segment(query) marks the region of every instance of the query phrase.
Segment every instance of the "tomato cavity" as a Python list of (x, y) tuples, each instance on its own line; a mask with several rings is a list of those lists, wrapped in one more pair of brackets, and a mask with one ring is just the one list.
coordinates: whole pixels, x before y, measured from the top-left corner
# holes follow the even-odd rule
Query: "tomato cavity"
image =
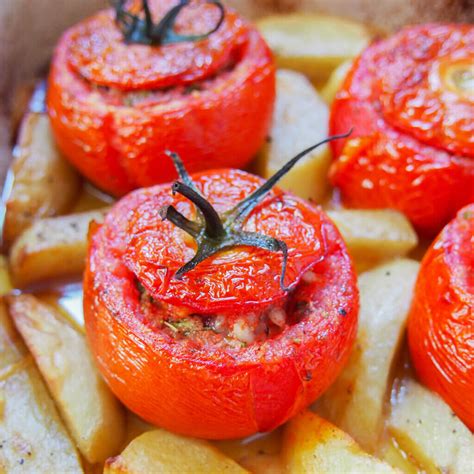
[(260, 343), (278, 336), (289, 327), (302, 321), (308, 313), (307, 309), (309, 302), (299, 296), (301, 287), (314, 283), (317, 277), (311, 270), (306, 272), (294, 290), (290, 291), (284, 301), (269, 305), (261, 311), (236, 314), (201, 313), (191, 312), (189, 308), (172, 305), (154, 299), (141, 284), (137, 279), (135, 283), (142, 312), (147, 315), (148, 323), (176, 341), (189, 340), (200, 346), (210, 345), (227, 349), (242, 349), (254, 343)]

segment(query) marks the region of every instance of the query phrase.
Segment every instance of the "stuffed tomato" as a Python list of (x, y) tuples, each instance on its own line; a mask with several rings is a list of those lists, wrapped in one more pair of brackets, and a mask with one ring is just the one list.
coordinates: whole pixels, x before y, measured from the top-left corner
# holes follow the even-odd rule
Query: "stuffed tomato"
[(474, 203), (459, 211), (456, 217), (443, 230), (434, 242), (423, 259), (416, 285), (414, 299), (409, 316), (408, 325), (409, 346), (413, 363), (420, 378), (430, 388), (440, 394), (456, 413), (470, 429), (474, 430), (474, 348)]
[(194, 171), (219, 167), (244, 167), (255, 154), (265, 138), (270, 124), (275, 94), (275, 70), (270, 50), (256, 29), (231, 9), (224, 9), (218, 1), (155, 0), (131, 1), (117, 0), (115, 9), (104, 10), (67, 30), (58, 43), (51, 66), (47, 104), (55, 139), (64, 154), (86, 178), (105, 191), (120, 196), (136, 188), (170, 181), (177, 175), (164, 154), (166, 147), (181, 153), (189, 170)]
[(273, 183), (239, 170), (222, 169), (188, 176), (178, 158), (174, 157), (183, 180), (132, 192), (116, 204), (102, 224), (91, 230), (87, 265), (84, 283), (84, 306), (87, 336), (101, 372), (115, 394), (131, 410), (150, 422), (182, 434), (212, 439), (234, 438), (274, 429), (315, 400), (334, 380), (347, 360), (356, 332), (359, 301), (354, 270), (344, 242), (334, 225), (321, 210), (287, 192), (271, 188)]
[(338, 133), (349, 125), (354, 127), (354, 132), (348, 140), (332, 144), (336, 159), (331, 171), (331, 178), (334, 185), (340, 189), (343, 201), (348, 206), (362, 208), (395, 208), (405, 213), (420, 232), (429, 236), (435, 235), (455, 214), (457, 210), (474, 199), (474, 99), (473, 92), (474, 70), (474, 27), (470, 25), (425, 25), (406, 28), (388, 39), (379, 41), (367, 48), (355, 62), (333, 104), (330, 122), (331, 133)]

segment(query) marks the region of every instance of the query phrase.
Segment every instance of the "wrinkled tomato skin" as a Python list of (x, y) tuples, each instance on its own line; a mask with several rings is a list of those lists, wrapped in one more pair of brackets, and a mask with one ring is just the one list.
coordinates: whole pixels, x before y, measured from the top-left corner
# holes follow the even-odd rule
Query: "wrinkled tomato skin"
[[(461, 38), (466, 43), (452, 54), (454, 58), (474, 58), (474, 29), (469, 25), (425, 25), (405, 29), (388, 39), (373, 44), (356, 60), (336, 97), (331, 110), (330, 131), (335, 134), (345, 132), (353, 126), (353, 132), (350, 138), (331, 143), (335, 158), (330, 173), (331, 182), (340, 190), (344, 205), (356, 208), (394, 208), (404, 213), (422, 235), (433, 237), (455, 215), (456, 211), (474, 199), (474, 109), (471, 100), (463, 96), (459, 99), (453, 92), (439, 91), (431, 83), (432, 71), (438, 63), (437, 55), (456, 47)], [(410, 63), (408, 51), (416, 51), (417, 58)]]
[(459, 211), (455, 219), (448, 224), (434, 242), (423, 259), (415, 289), (415, 294), (408, 321), (408, 334), (411, 357), (417, 373), (423, 383), (441, 395), (454, 411), (470, 429), (474, 430), (474, 354), (473, 350), (474, 338), (474, 256), (473, 252), (474, 238), (474, 203)]
[[(107, 99), (106, 94), (86, 81), (70, 66), (68, 59), (71, 31), (66, 32), (59, 42), (55, 52), (50, 73), (47, 102), (53, 133), (60, 149), (85, 177), (101, 189), (118, 197), (136, 188), (170, 181), (176, 177), (175, 169), (163, 153), (168, 149), (180, 154), (188, 170), (193, 171), (221, 167), (243, 168), (257, 152), (264, 140), (270, 125), (275, 95), (275, 69), (272, 54), (257, 30), (250, 28), (238, 48), (235, 65), (231, 71), (218, 72), (203, 91), (192, 91), (188, 93), (158, 90), (156, 103), (148, 103), (130, 106)], [(118, 97), (127, 91), (118, 91)]]
[(320, 214), (321, 232), (326, 243), (325, 257), (311, 268), (316, 278), (297, 287), (298, 297), (307, 302), (310, 309), (303, 319), (286, 327), (281, 333), (262, 342), (256, 342), (236, 351), (210, 345), (199, 345), (188, 339), (174, 340), (168, 336), (147, 317), (139, 303), (134, 276), (111, 249), (126, 227), (133, 209), (137, 208), (145, 193), (162, 192), (163, 186), (132, 192), (117, 204), (104, 225), (92, 229), (84, 281), (84, 309), (87, 336), (100, 371), (116, 396), (131, 410), (149, 422), (181, 434), (211, 439), (227, 439), (245, 436), (274, 429), (316, 399), (334, 380), (347, 361), (356, 332), (359, 303), (354, 269), (343, 240), (332, 222), (317, 208), (313, 211)]

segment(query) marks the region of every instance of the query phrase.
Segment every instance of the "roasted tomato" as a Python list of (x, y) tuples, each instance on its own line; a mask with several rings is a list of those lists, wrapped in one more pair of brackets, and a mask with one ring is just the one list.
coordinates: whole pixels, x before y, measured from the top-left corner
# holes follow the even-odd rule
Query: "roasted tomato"
[(415, 290), (415, 295), (408, 321), (409, 346), (413, 363), (420, 378), (429, 387), (440, 394), (470, 429), (474, 429), (474, 255), (474, 203), (459, 211), (455, 219), (448, 224), (434, 242), (423, 259)]
[[(187, 168), (192, 171), (221, 167), (244, 167), (255, 154), (265, 138), (271, 119), (275, 93), (275, 71), (272, 57), (268, 47), (258, 32), (232, 9), (224, 10), (217, 1), (136, 0), (125, 10), (126, 2), (117, 0), (117, 11), (105, 10), (67, 30), (58, 43), (51, 67), (47, 102), (54, 135), (60, 148), (68, 159), (90, 180), (100, 188), (115, 195), (122, 195), (135, 188), (170, 181), (176, 177), (175, 169), (163, 153), (167, 148), (175, 150), (185, 157)], [(146, 7), (144, 13), (138, 12), (138, 5)], [(153, 18), (162, 18), (158, 24), (153, 23)]]
[(182, 434), (214, 439), (233, 438), (273, 429), (315, 400), (333, 381), (347, 360), (356, 331), (358, 302), (355, 274), (343, 240), (324, 212), (291, 194), (271, 187), (281, 175), (267, 182), (243, 171), (226, 169), (195, 174), (191, 180), (175, 157), (182, 180), (174, 183), (134, 191), (116, 204), (102, 225), (92, 229), (84, 285), (84, 306), (87, 335), (100, 370), (113, 391), (128, 408), (150, 422)]
[(473, 200), (474, 196), (474, 27), (470, 25), (424, 25), (407, 28), (387, 39), (371, 45), (355, 62), (333, 104), (330, 122), (331, 133), (338, 133), (350, 124), (354, 126), (354, 134), (344, 142), (334, 142), (332, 146), (336, 159), (331, 171), (331, 178), (334, 185), (340, 189), (344, 203), (351, 207), (366, 208), (395, 208), (405, 213), (420, 232), (428, 236), (435, 235), (455, 214), (457, 210)]

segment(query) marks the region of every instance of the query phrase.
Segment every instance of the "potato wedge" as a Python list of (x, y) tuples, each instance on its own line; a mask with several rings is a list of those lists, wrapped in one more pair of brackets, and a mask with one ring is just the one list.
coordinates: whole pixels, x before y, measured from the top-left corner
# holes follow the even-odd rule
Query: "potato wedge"
[(74, 445), (63, 425), (34, 362), (9, 318), (5, 302), (1, 299), (0, 304), (0, 398), (2, 402), (0, 417), (0, 471), (11, 473), (19, 472), (28, 473), (82, 473), (82, 467)]
[(8, 262), (5, 256), (0, 255), (0, 296), (7, 294), (12, 288), (12, 286), (8, 269)]
[(391, 436), (384, 439), (381, 445), (378, 449), (379, 457), (395, 468), (406, 474), (418, 474), (423, 471), (421, 467), (412, 456), (403, 451), (395, 439)]
[(321, 90), (321, 96), (330, 107), (347, 74), (352, 66), (353, 62), (352, 60), (347, 60), (339, 65), (331, 74), (331, 75)]
[(60, 154), (57, 149), (50, 128), (49, 118), (46, 114), (28, 112), (25, 117), (20, 130), (18, 145), (15, 149), (13, 162), (10, 171), (9, 186), (5, 186), (3, 199), (6, 209), (3, 236), (5, 245), (9, 246), (15, 239), (20, 234), (38, 218), (54, 216), (62, 214), (72, 207), (79, 191), (81, 180), (78, 174)]
[[(307, 78), (297, 72), (285, 70), (278, 70), (276, 83), (277, 95), (275, 108), (269, 141), (263, 148), (256, 164), (256, 172), (266, 178), (274, 174), (284, 164), (303, 149), (316, 143), (327, 137), (329, 110)], [(291, 191), (303, 198), (320, 202), (326, 194), (328, 189), (327, 173), (330, 165), (330, 153), (328, 145), (324, 145), (306, 156), (278, 183), (280, 187)]]
[(412, 380), (408, 380), (399, 389), (388, 423), (388, 429), (402, 448), (417, 460), (425, 472), (430, 473), (448, 472), (453, 474), (457, 474), (473, 472), (474, 464), (474, 438), (472, 433), (456, 416), (449, 407), (439, 396)]
[(264, 434), (258, 434), (250, 440), (248, 438), (244, 441), (240, 439), (238, 440), (232, 440), (214, 441), (213, 444), (226, 455), (233, 459), (240, 465), (247, 469), (254, 474), (284, 474), (284, 467), (280, 458), (280, 454), (282, 442), (282, 436), (283, 430), (280, 428)]
[(137, 437), (146, 432), (156, 430), (156, 427), (148, 423), (133, 413), (127, 410), (126, 415), (126, 443), (127, 445)]
[(404, 336), (407, 314), (411, 303), (413, 288), (420, 264), (412, 260), (396, 260), (363, 274), (359, 278), (360, 302), (359, 325), (356, 343), (347, 365), (336, 381), (317, 403), (317, 408), (320, 413), (352, 436), (365, 449), (373, 452), (382, 432), (383, 410), (384, 402), (387, 394), (390, 370)]
[(189, 473), (197, 474), (220, 473), (234, 473), (242, 474), (248, 472), (207, 442), (201, 440), (180, 436), (160, 429), (144, 433), (130, 443), (120, 455), (109, 459), (105, 465), (104, 474), (119, 474), (160, 473), (164, 474)]
[(310, 77), (317, 87), (322, 86), (329, 78), (333, 70), (341, 63), (356, 56), (370, 41), (372, 34), (367, 27), (362, 24), (343, 18), (320, 14), (302, 13), (294, 13), (292, 14), (274, 15), (264, 18), (257, 23), (259, 29), (275, 54), (277, 65), (283, 68), (293, 69)]
[[(32, 100), (32, 96), (36, 93), (42, 90), (45, 92), (45, 84), (36, 78), (24, 81), (14, 86), (11, 99), (10, 111), (11, 129), (15, 135), (18, 131), (20, 126), (24, 116), (25, 116), (26, 112), (30, 110), (30, 104)], [(45, 107), (39, 111), (44, 112)]]
[(89, 463), (100, 462), (119, 451), (125, 438), (125, 418), (122, 408), (98, 373), (83, 335), (72, 328), (65, 318), (50, 306), (41, 302), (33, 296), (25, 294), (8, 298), (13, 320), (31, 352), (38, 367), (79, 450)]
[(84, 269), (87, 246), (87, 237), (89, 225), (92, 221), (102, 222), (107, 209), (57, 217), (38, 220), (17, 239), (11, 249), (9, 260), (11, 273), (16, 286), (22, 287), (45, 280), (80, 275)]
[(337, 226), (347, 244), (349, 251), (357, 264), (367, 266), (385, 260), (406, 255), (418, 245), (418, 237), (411, 224), (402, 213), (391, 210), (337, 210), (328, 212), (329, 216)]
[(308, 474), (313, 473), (321, 474), (378, 473), (393, 473), (397, 471), (387, 464), (364, 452), (351, 437), (327, 421), (310, 411), (300, 413), (285, 426), (283, 449), (283, 460), (288, 474)]
[(279, 456), (262, 453), (258, 453), (254, 455), (250, 455), (243, 457), (240, 461), (240, 465), (246, 469), (253, 474), (285, 474), (285, 470), (282, 462)]
[(80, 194), (73, 207), (69, 213), (71, 214), (82, 213), (90, 211), (101, 210), (101, 209), (111, 205), (117, 200), (94, 187), (90, 183), (85, 183)]

